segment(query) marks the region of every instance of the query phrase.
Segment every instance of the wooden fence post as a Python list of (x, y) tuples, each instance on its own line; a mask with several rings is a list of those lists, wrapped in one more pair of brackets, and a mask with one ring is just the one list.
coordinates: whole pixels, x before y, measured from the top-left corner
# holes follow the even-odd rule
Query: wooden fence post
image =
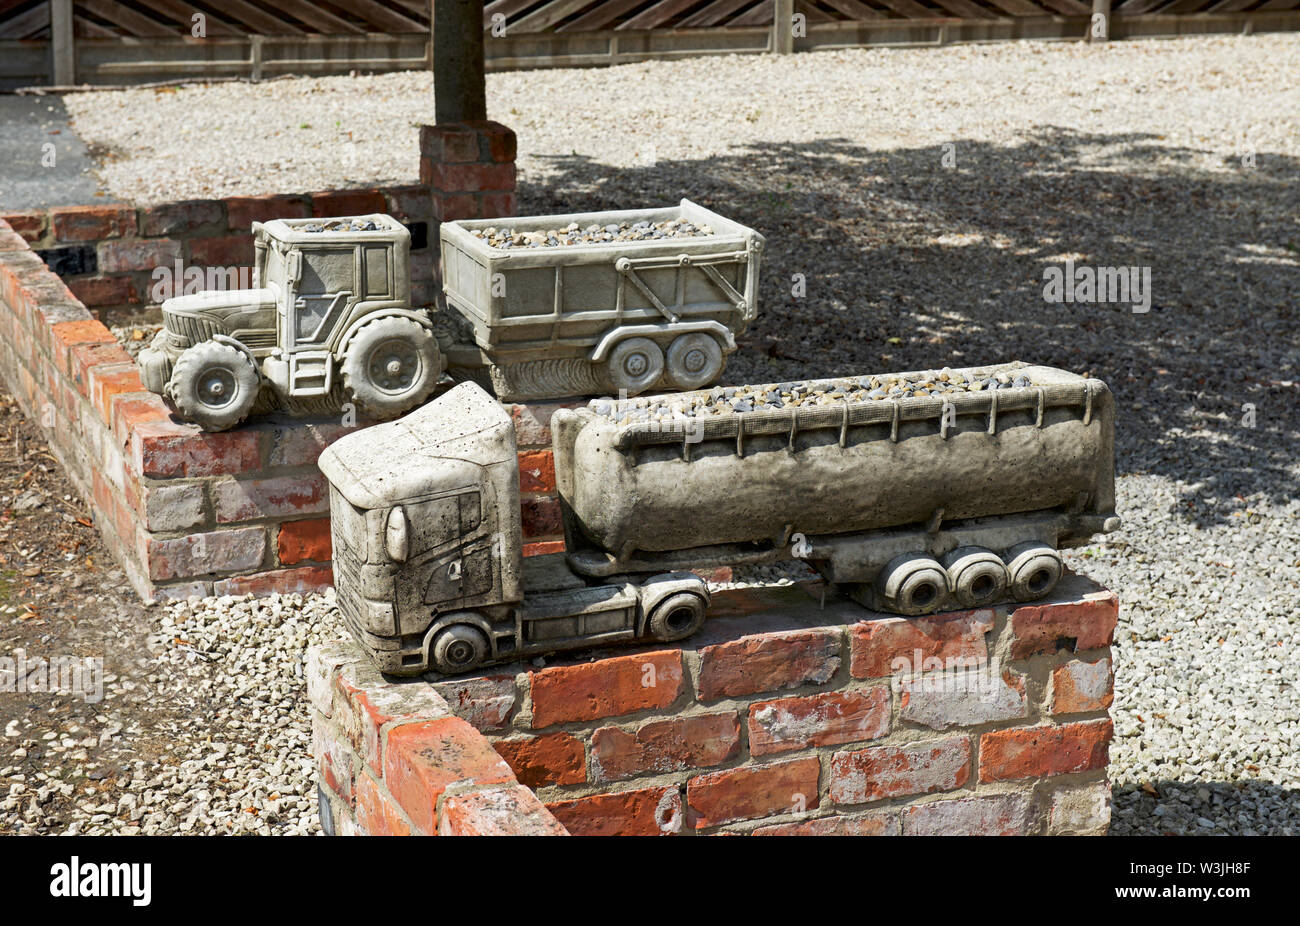
[(434, 77), (435, 115), (437, 124), (486, 119), (484, 41), (484, 0), (432, 0), (431, 37)]
[[(1088, 35), (1089, 41), (1102, 42), (1108, 41), (1110, 33), (1110, 24), (1112, 0), (1093, 0), (1092, 18), (1090, 22)], [(1101, 16), (1100, 29), (1098, 29), (1097, 16)]]
[(775, 0), (772, 33), (771, 51), (780, 54), (789, 54), (793, 52), (793, 26), (794, 0)]
[(50, 17), (52, 72), (51, 76), (52, 84), (56, 86), (70, 86), (76, 84), (75, 55), (72, 0), (50, 0)]

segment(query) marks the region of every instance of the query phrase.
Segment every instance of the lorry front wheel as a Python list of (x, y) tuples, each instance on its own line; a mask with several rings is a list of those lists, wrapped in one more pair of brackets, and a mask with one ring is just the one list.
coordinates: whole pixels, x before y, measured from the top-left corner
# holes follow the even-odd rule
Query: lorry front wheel
[(245, 353), (232, 345), (215, 341), (205, 341), (194, 345), (183, 352), (176, 362), (167, 386), (167, 394), (182, 417), (197, 424), (206, 431), (222, 431), (236, 426), (246, 418), (254, 405), (261, 383), (259, 372)]
[(346, 351), (341, 370), (345, 389), (361, 411), (380, 419), (395, 417), (422, 403), (434, 391), (443, 371), (443, 359), (433, 332), (413, 319), (401, 316), (388, 316), (366, 323), (355, 335)]
[(698, 595), (688, 592), (680, 592), (670, 596), (656, 606), (652, 612), (648, 624), (650, 635), (655, 639), (662, 642), (672, 642), (684, 639), (694, 634), (702, 627), (706, 617), (707, 606), (704, 600)]
[(445, 628), (438, 633), (433, 642), (430, 653), (430, 662), (435, 669), (444, 674), (456, 674), (470, 671), (480, 665), (489, 655), (489, 645), (486, 636), (478, 628), (465, 624), (457, 624)]

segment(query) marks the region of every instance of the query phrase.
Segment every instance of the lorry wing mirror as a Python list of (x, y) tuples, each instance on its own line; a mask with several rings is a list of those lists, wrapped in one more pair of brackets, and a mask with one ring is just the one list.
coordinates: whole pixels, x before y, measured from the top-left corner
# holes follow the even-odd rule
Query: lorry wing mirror
[(386, 551), (391, 560), (401, 563), (407, 560), (409, 553), (409, 533), (408, 524), (404, 509), (400, 505), (393, 507), (389, 513), (387, 520), (385, 541)]
[(289, 253), (288, 258), (288, 281), (291, 286), (296, 286), (300, 281), (302, 256), (300, 251), (294, 250)]

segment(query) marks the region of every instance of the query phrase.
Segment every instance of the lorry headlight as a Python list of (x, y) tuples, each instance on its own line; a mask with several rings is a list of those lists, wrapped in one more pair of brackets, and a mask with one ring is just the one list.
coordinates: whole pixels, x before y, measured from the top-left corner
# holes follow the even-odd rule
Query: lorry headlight
[(387, 521), (385, 543), (387, 553), (390, 559), (396, 562), (405, 562), (409, 553), (409, 532), (407, 520), (404, 510), (401, 506), (394, 506), (389, 513)]
[(397, 633), (394, 608), (391, 602), (368, 600), (364, 604), (366, 623), (366, 629), (376, 634), (387, 636)]

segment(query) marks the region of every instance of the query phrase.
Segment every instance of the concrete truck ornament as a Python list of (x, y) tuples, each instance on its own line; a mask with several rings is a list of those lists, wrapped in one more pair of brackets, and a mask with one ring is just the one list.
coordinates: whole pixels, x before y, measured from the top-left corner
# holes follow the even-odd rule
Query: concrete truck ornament
[(335, 579), (340, 605), (350, 630), (387, 673), (466, 672), (488, 663), (618, 642), (682, 640), (702, 627), (710, 600), (706, 583), (690, 570), (800, 558), (816, 569), (833, 588), (867, 608), (911, 615), (1043, 598), (1064, 571), (1058, 549), (1085, 544), (1095, 533), (1114, 531), (1113, 399), (1105, 384), (1046, 366), (1011, 365), (728, 388), (620, 401), (600, 398), (577, 410), (559, 409), (551, 421), (557, 484), (565, 519), (566, 553), (523, 558), (514, 427), (508, 413), (477, 385), (465, 382), (406, 418), (342, 438), (324, 452), (319, 465), (330, 482)]
[(555, 398), (623, 391), (632, 396), (654, 388), (691, 390), (715, 383), (746, 324), (755, 317), (761, 235), (684, 199), (676, 207), (443, 223), (440, 232), (447, 304), (458, 314), (463, 335), (435, 324), (435, 310), (411, 305), (410, 232), (387, 215), (318, 219), (281, 219), (253, 225), (255, 264), (253, 289), (202, 292), (168, 299), (162, 306), (164, 328), (139, 360), (145, 387), (165, 397), (180, 416), (212, 432), (236, 427), (251, 414), (334, 415), (350, 404), (358, 414), (378, 421), (395, 417), (424, 402), (440, 384), (484, 374), (501, 399)]

